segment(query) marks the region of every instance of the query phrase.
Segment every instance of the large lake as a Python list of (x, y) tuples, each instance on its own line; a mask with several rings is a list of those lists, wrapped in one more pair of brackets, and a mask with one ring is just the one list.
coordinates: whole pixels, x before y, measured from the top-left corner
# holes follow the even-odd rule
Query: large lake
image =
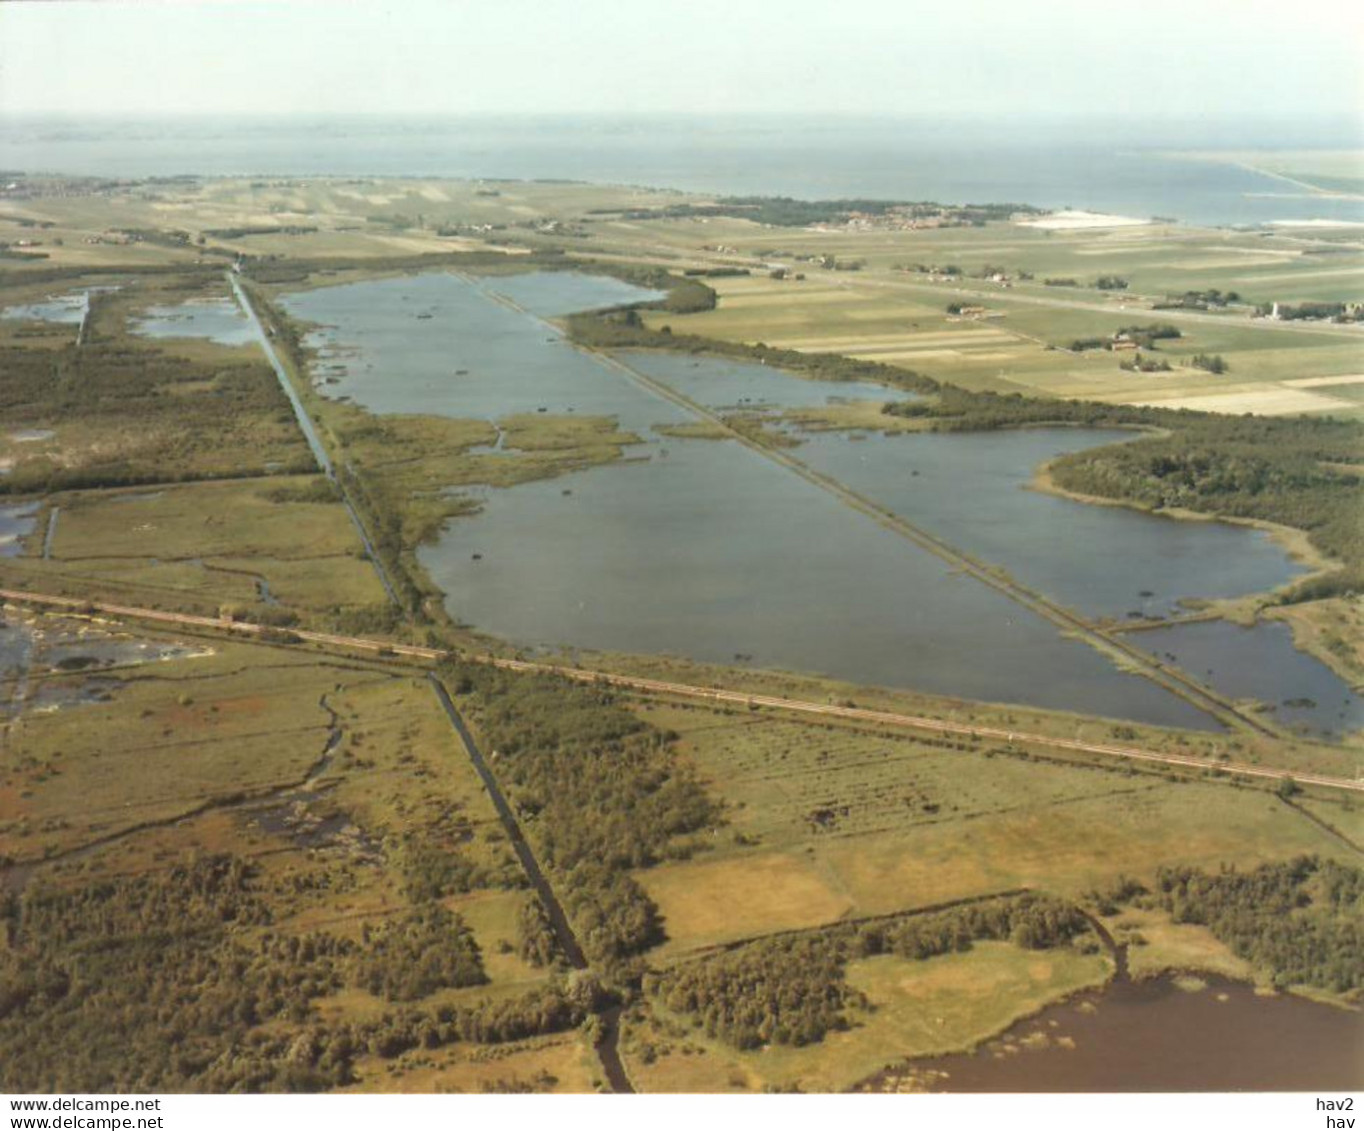
[[(966, 434), (850, 435), (844, 431), (808, 434), (794, 454), (798, 459), (978, 558), (1005, 566), (1020, 582), (1078, 611), (1094, 617), (1165, 616), (1179, 612), (1182, 599), (1237, 596), (1272, 589), (1303, 572), (1265, 532), (1222, 524), (1185, 522), (1129, 510), (1080, 503), (1029, 488), (1035, 469), (1055, 456), (1132, 438), (1130, 431), (1052, 428)], [(628, 362), (699, 403), (713, 408), (820, 403), (810, 384), (758, 365), (655, 353), (630, 353)], [(877, 398), (877, 386), (832, 386), (832, 391), (852, 399)], [(895, 395), (879, 389), (882, 401)]]
[[(452, 522), (438, 542), (419, 552), (453, 617), (522, 646), (651, 652), (819, 673), (857, 681), (1190, 727), (1213, 727), (1207, 716), (1150, 682), (1119, 670), (1103, 656), (761, 455), (735, 442), (671, 438), (653, 429), (693, 417), (591, 354), (574, 349), (552, 327), (497, 300), (501, 294), (544, 316), (630, 299), (625, 285), (565, 273), (481, 280), (441, 274), (341, 285), (286, 297), (290, 314), (318, 324), (310, 339), (320, 356), (315, 375), (324, 391), (382, 413), (416, 412), (491, 419), (517, 412), (608, 414), (642, 438), (621, 464), (502, 490), (478, 490), (482, 513)], [(1212, 596), (1272, 585), (1294, 573), (1283, 554), (1255, 532), (1204, 524), (1182, 524), (1050, 498), (1024, 489), (1033, 466), (1059, 451), (1111, 440), (1114, 434), (1055, 430), (980, 437), (814, 438), (794, 452), (990, 561), (1001, 562), (1050, 595), (1091, 611), (1159, 610), (1188, 595)], [(706, 404), (784, 406), (896, 395), (879, 387), (802, 380), (759, 366), (686, 357), (629, 355), (623, 359)], [(867, 471), (883, 453), (890, 469), (874, 482)], [(897, 474), (914, 487), (896, 503)]]
[(1233, 163), (1179, 158), (1170, 150), (1352, 149), (1358, 145), (1358, 125), (1347, 113), (1328, 121), (1250, 116), (1233, 121), (1198, 115), (1185, 120), (1087, 119), (1085, 124), (1012, 113), (998, 118), (954, 118), (935, 111), (922, 116), (874, 117), (790, 115), (304, 116), (115, 119), (0, 116), (0, 168), (112, 176), (201, 175), (373, 175), (575, 180), (665, 187), (707, 193), (788, 195), (803, 198), (932, 199), (948, 203), (1013, 201), (1054, 208), (1073, 207), (1214, 225), (1309, 219), (1364, 220), (1364, 201), (1316, 195)]

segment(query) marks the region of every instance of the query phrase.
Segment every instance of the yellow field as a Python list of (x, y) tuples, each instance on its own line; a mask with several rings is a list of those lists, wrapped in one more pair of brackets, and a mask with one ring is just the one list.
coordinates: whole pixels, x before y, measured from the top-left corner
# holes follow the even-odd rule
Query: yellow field
[(1181, 409), (1232, 414), (1252, 413), (1262, 415), (1285, 415), (1327, 411), (1353, 408), (1350, 401), (1306, 391), (1301, 388), (1268, 388), (1251, 386), (1232, 392), (1210, 393), (1170, 398), (1157, 397), (1131, 401), (1131, 403), (1171, 409)]
[(718, 836), (711, 851), (637, 874), (661, 909), (669, 939), (663, 954), (674, 955), (724, 942), (859, 916), (892, 913), (1026, 886), (1074, 898), (1122, 874), (1150, 880), (1159, 864), (1185, 863), (1214, 868), (1229, 861), (1245, 867), (1302, 853), (1349, 854), (1341, 842), (1265, 792), (1207, 783), (1174, 783), (1118, 768), (1089, 768), (931, 748), (915, 739), (819, 728), (757, 716), (657, 711), (650, 716), (682, 734), (682, 748), (727, 807), (732, 834)]
[[(299, 612), (379, 605), (386, 599), (355, 530), (340, 503), (287, 500), (276, 492), (304, 491), (316, 481), (311, 477), (275, 477), (268, 479), (222, 481), (118, 491), (84, 491), (52, 496), (24, 557), (8, 562), (6, 568), (29, 584), (78, 586), (84, 593), (104, 593), (133, 603), (210, 609), (264, 607), (271, 601)], [(58, 508), (50, 559), (41, 557), (52, 507)]]
[(772, 1087), (817, 1092), (844, 1091), (895, 1060), (970, 1048), (1007, 1028), (1014, 1020), (1068, 994), (1104, 982), (1111, 970), (1105, 959), (1066, 948), (1036, 953), (999, 943), (977, 943), (970, 951), (917, 961), (884, 956), (849, 963), (848, 981), (868, 997), (870, 1009), (856, 1012), (850, 1030), (830, 1033), (819, 1044), (805, 1047), (771, 1046), (755, 1052), (738, 1052), (673, 1018), (632, 1020), (627, 1032), (627, 1066), (639, 1090), (654, 1092), (713, 1091), (758, 1091)]
[(408, 1053), (391, 1063), (372, 1056), (362, 1059), (357, 1068), (359, 1082), (341, 1091), (360, 1093), (375, 1091), (424, 1094), (478, 1093), (515, 1091), (588, 1094), (601, 1088), (600, 1067), (587, 1039), (576, 1032), (489, 1047), (457, 1044), (439, 1050)]

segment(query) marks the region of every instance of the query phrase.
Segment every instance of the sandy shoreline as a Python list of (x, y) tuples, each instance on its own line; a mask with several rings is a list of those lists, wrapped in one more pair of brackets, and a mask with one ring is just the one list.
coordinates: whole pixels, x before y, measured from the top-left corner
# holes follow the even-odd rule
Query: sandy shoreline
[(1076, 210), (1062, 210), (1039, 218), (1019, 221), (1018, 226), (1047, 230), (1077, 230), (1145, 226), (1151, 225), (1154, 221), (1146, 219)]

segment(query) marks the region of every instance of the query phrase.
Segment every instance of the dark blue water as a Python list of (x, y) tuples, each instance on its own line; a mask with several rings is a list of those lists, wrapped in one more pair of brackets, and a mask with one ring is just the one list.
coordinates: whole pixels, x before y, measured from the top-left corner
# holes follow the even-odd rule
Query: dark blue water
[(1147, 680), (1118, 670), (1107, 659), (989, 587), (952, 571), (946, 564), (735, 441), (673, 440), (648, 446), (649, 458), (482, 494), (483, 511), (452, 521), (437, 543), (420, 549), (419, 560), (443, 592), (450, 615), (516, 644), (681, 655), (700, 660), (825, 674), (850, 681), (1201, 729), (1214, 729), (1206, 715)]
[(1248, 628), (1220, 620), (1188, 624), (1130, 634), (1131, 642), (1179, 666), (1204, 683), (1233, 698), (1255, 700), (1266, 705), (1269, 717), (1290, 728), (1314, 736), (1338, 737), (1364, 728), (1364, 700), (1324, 663), (1295, 649), (1289, 627), (1280, 622), (1260, 622)]
[(1364, 201), (1300, 197), (1283, 182), (1226, 164), (1162, 156), (1170, 149), (1351, 148), (1359, 144), (1351, 123), (1305, 123), (1273, 133), (1257, 122), (1112, 123), (1030, 123), (1011, 115), (1005, 123), (942, 119), (838, 119), (761, 117), (321, 118), (130, 120), (0, 118), (0, 169), (127, 176), (271, 174), (395, 175), (574, 180), (659, 186), (708, 193), (789, 195), (803, 198), (860, 197), (947, 202), (1020, 202), (1054, 208), (1070, 206), (1147, 217), (1160, 214), (1207, 226), (1301, 219), (1364, 220)]
[[(1097, 618), (1161, 617), (1183, 612), (1179, 602), (1188, 598), (1233, 597), (1277, 588), (1304, 571), (1262, 531), (1216, 523), (1185, 522), (1126, 509), (1087, 504), (1030, 489), (1033, 472), (1055, 456), (1133, 438), (1130, 432), (1094, 429), (1044, 428), (967, 434), (850, 435), (846, 432), (802, 433), (794, 457), (983, 561), (1004, 566), (1017, 580), (1060, 603)], [(756, 409), (819, 405), (838, 398), (884, 401), (907, 395), (877, 385), (803, 381), (774, 368), (716, 358), (631, 351), (620, 356), (632, 366), (710, 409)]]

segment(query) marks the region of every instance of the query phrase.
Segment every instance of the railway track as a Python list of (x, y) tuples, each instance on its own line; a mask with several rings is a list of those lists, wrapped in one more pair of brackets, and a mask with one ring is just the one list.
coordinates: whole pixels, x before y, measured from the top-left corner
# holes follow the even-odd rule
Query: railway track
[(1364, 794), (1364, 780), (1150, 750), (1123, 744), (1094, 742), (1004, 728), (961, 723), (924, 716), (786, 698), (721, 687), (708, 687), (595, 670), (492, 656), (461, 653), (367, 638), (293, 629), (282, 637), (279, 630), (246, 622), (0, 588), (0, 601), (91, 615), (96, 614), (223, 633), (270, 642), (295, 642), (435, 663), (449, 658), (522, 673), (553, 675), (584, 683), (608, 686), (643, 695), (778, 712), (804, 718), (841, 720), (872, 726), (1039, 747), (1254, 780), (1284, 781)]

